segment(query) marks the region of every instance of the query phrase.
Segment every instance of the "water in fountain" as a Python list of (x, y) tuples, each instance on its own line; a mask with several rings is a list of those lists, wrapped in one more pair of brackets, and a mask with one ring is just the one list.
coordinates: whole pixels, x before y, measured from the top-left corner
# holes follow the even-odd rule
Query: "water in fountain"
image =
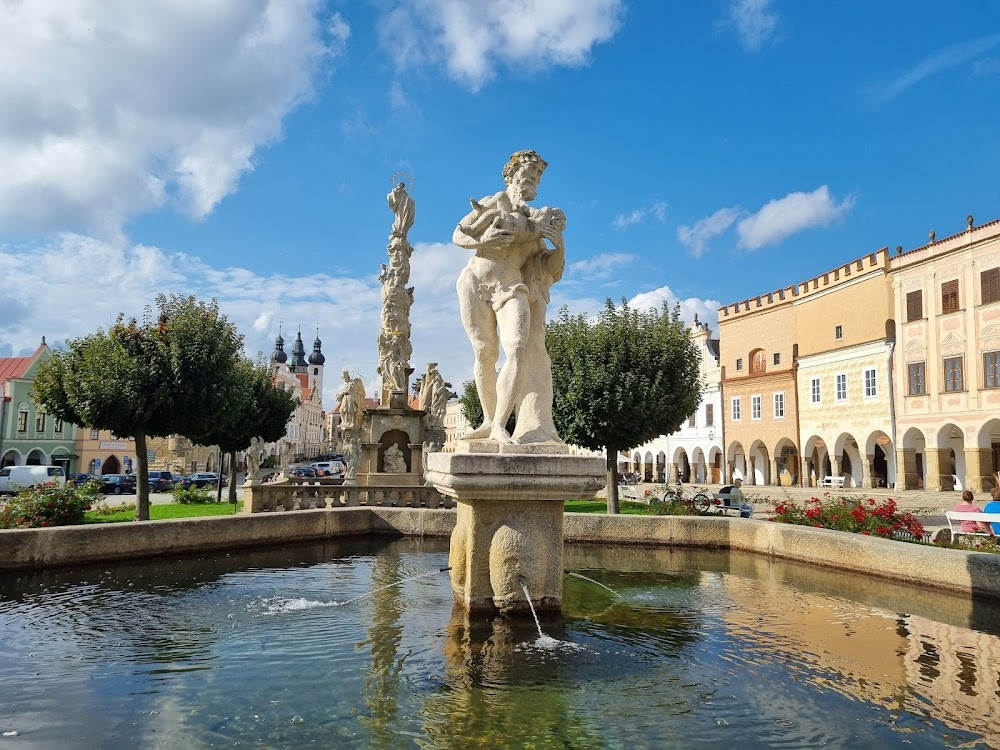
[[(18, 747), (100, 748), (248, 746), (424, 749), (435, 748), (557, 746), (568, 748), (731, 746), (943, 747), (1000, 746), (1000, 607), (735, 552), (566, 547), (566, 563), (623, 597), (574, 576), (564, 578), (562, 620), (543, 624), (553, 639), (577, 645), (577, 650), (535, 648), (538, 626), (475, 615), (455, 607), (450, 580), (426, 571), (447, 566), (447, 542), (409, 540), (354, 540), (212, 556), (0, 576), (0, 683), (6, 687), (0, 733), (17, 732)], [(354, 607), (329, 605), (355, 599)]]
[(600, 582), (574, 571), (565, 571), (566, 575), (572, 576), (592, 583), (604, 588), (617, 597), (621, 598), (620, 594), (604, 584)]

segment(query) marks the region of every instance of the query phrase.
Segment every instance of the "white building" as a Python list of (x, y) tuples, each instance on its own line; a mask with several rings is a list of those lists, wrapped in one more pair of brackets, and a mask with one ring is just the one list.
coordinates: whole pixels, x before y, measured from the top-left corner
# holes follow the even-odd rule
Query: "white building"
[(704, 390), (700, 405), (679, 430), (670, 435), (662, 436), (629, 451), (632, 470), (638, 472), (644, 481), (675, 483), (679, 480), (683, 482), (717, 484), (723, 483), (723, 432), (721, 374), (719, 340), (711, 338), (711, 332), (707, 324), (699, 323), (696, 316), (690, 328), (701, 357), (701, 374)]

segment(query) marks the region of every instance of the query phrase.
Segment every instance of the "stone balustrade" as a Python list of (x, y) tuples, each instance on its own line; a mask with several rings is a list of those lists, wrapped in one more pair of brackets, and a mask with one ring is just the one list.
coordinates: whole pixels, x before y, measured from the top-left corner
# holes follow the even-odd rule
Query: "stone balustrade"
[(342, 479), (316, 478), (291, 478), (268, 483), (256, 482), (243, 484), (244, 514), (301, 510), (366, 506), (452, 508), (454, 503), (450, 498), (443, 497), (432, 487), (422, 486), (344, 485)]

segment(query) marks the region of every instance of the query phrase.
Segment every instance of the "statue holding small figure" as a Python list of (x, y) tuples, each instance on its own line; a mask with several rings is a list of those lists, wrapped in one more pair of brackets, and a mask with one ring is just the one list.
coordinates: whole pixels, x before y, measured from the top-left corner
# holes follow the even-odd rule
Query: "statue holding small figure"
[[(565, 265), (564, 231), (567, 217), (560, 208), (532, 208), (526, 204), (536, 197), (538, 184), (547, 164), (534, 150), (514, 152), (503, 170), (505, 190), (479, 200), (471, 199), (472, 211), (459, 222), (453, 234), (453, 243), (475, 252), (458, 279), (457, 287), (461, 316), (475, 354), (474, 377), (485, 420), (464, 439), (486, 439), (501, 443), (560, 442), (553, 420), (551, 363), (545, 347), (545, 317), (551, 285), (561, 278)], [(509, 415), (516, 410), (517, 424), (513, 436), (504, 429)], [(506, 357), (498, 374), (496, 367), (501, 346)]]

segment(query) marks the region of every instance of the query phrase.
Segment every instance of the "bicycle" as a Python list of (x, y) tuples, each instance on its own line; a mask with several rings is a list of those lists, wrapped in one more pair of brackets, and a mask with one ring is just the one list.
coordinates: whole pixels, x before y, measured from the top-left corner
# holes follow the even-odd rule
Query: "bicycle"
[(690, 491), (684, 484), (678, 483), (672, 486), (665, 486), (662, 498), (656, 498), (651, 502), (675, 503), (683, 506), (699, 514), (706, 514), (712, 507), (713, 501), (710, 495), (700, 488), (694, 488)]

